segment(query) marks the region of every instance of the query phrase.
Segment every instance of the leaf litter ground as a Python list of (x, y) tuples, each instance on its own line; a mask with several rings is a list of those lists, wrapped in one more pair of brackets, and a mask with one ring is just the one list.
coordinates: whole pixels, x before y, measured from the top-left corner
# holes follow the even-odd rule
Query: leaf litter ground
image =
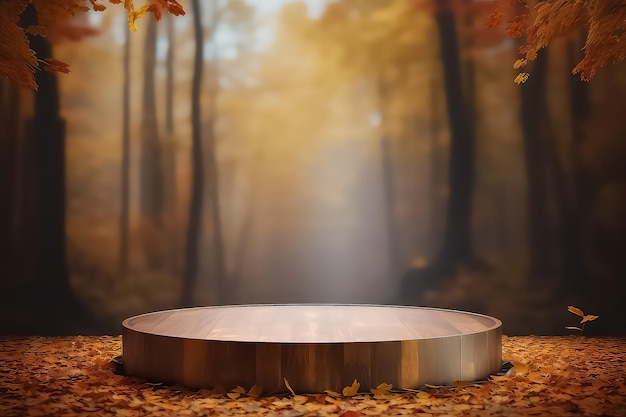
[(329, 391), (323, 394), (295, 395), (287, 390), (281, 394), (263, 395), (261, 387), (241, 387), (230, 392), (204, 389), (197, 390), (151, 383), (119, 374), (120, 366), (116, 359), (121, 355), (121, 337), (83, 337), (33, 338), (0, 337), (0, 415), (4, 417), (23, 416), (185, 416), (246, 415), (283, 417), (341, 415), (348, 417), (374, 415), (449, 416), (492, 416), (496, 415), (563, 416), (626, 416), (626, 339), (570, 337), (503, 337), (503, 360), (512, 362), (513, 366), (505, 375), (494, 376), (480, 384), (458, 382), (452, 387), (426, 387), (422, 390), (398, 391), (386, 384), (381, 384), (374, 393), (357, 392), (357, 383), (345, 388), (342, 393)]

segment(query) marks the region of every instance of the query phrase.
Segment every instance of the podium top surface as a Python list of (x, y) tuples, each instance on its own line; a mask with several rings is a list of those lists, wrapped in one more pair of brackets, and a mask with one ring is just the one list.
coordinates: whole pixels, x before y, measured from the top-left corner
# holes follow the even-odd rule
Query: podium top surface
[(384, 342), (449, 337), (485, 332), (502, 326), (500, 320), (488, 316), (451, 310), (416, 307), (369, 305), (330, 305), (295, 304), (291, 305), (246, 305), (206, 307), (162, 311), (140, 315), (124, 320), (123, 327), (133, 331), (169, 337), (236, 342), (285, 343), (333, 343)]

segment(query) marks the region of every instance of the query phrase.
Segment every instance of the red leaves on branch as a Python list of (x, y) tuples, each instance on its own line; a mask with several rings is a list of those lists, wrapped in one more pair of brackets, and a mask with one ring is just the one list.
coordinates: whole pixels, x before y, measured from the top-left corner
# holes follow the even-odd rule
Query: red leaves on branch
[[(68, 66), (55, 60), (39, 61), (29, 46), (29, 41), (26, 34), (45, 37), (51, 36), (51, 42), (60, 38), (79, 39), (84, 36), (97, 33), (92, 29), (68, 26), (67, 21), (77, 14), (91, 10), (102, 11), (106, 9), (105, 3), (97, 0), (90, 0), (87, 4), (81, 0), (1, 0), (0, 5), (0, 78), (8, 79), (21, 86), (32, 89), (37, 87), (34, 78), (34, 71), (40, 68), (51, 71), (69, 72)], [(135, 11), (133, 0), (107, 0), (112, 4), (123, 4), (128, 13), (129, 29), (132, 31), (136, 30), (135, 20), (148, 13), (152, 13), (157, 20), (162, 17), (163, 12), (179, 15), (185, 14), (182, 6), (175, 0), (149, 0), (148, 4)], [(19, 26), (20, 17), (30, 3), (37, 11), (38, 24), (23, 28)]]
[(585, 55), (572, 71), (576, 74), (580, 74), (582, 80), (590, 80), (599, 69), (610, 63), (620, 61), (626, 58), (626, 0), (591, 0), (583, 1), (561, 0), (496, 0), (496, 5), (487, 23), (491, 27), (497, 27), (505, 22), (507, 34), (512, 37), (519, 37), (526, 34), (526, 44), (519, 52), (529, 61), (535, 60), (538, 50), (549, 45), (554, 40), (582, 30), (588, 30), (584, 49)]

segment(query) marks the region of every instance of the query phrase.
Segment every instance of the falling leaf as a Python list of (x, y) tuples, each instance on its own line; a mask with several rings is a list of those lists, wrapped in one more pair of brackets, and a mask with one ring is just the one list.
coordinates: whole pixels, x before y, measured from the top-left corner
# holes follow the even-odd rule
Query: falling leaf
[(582, 333), (582, 329), (578, 327), (574, 326), (566, 326), (565, 328), (570, 330), (574, 330), (581, 331)]
[(581, 317), (583, 317), (585, 316), (583, 312), (583, 311), (576, 307), (570, 305), (569, 307), (568, 305), (568, 311)]
[(290, 385), (286, 377), (284, 377), (284, 383), (286, 387), (292, 395), (296, 395), (294, 391)]
[(580, 322), (581, 324), (587, 322), (595, 320), (600, 317), (596, 315), (584, 315), (584, 316), (581, 322)]
[(343, 396), (348, 397), (349, 397), (353, 396), (357, 394), (360, 387), (360, 383), (358, 383), (356, 378), (352, 384), (352, 385), (344, 387), (342, 391)]
[(230, 392), (226, 395), (231, 399), (238, 399), (241, 395), (241, 393), (235, 392)]

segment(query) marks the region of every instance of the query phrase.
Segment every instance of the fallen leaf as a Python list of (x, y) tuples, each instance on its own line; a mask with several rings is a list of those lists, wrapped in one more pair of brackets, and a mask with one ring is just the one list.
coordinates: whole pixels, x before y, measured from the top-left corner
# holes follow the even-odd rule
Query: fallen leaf
[(371, 388), (371, 392), (376, 395), (385, 395), (389, 394), (391, 389), (393, 388), (393, 384), (381, 383), (375, 388)]
[(258, 397), (262, 394), (263, 388), (259, 386), (255, 385), (253, 385), (248, 392), (247, 395), (254, 398)]
[(462, 388), (466, 387), (469, 383), (468, 381), (464, 381), (460, 380), (458, 381), (454, 381), (452, 384), (452, 386), (459, 389)]
[(341, 396), (343, 395), (335, 391), (329, 390), (328, 390), (323, 391), (332, 397), (337, 398), (343, 397)]
[(286, 377), (284, 377), (284, 382), (286, 387), (292, 395), (296, 395), (294, 391), (290, 385)]
[(305, 404), (308, 400), (308, 397), (303, 395), (295, 395), (292, 399), (295, 406), (301, 405)]
[(351, 397), (357, 394), (360, 387), (360, 383), (358, 383), (356, 379), (355, 379), (352, 384), (352, 385), (344, 387), (342, 391), (343, 396), (347, 397)]

